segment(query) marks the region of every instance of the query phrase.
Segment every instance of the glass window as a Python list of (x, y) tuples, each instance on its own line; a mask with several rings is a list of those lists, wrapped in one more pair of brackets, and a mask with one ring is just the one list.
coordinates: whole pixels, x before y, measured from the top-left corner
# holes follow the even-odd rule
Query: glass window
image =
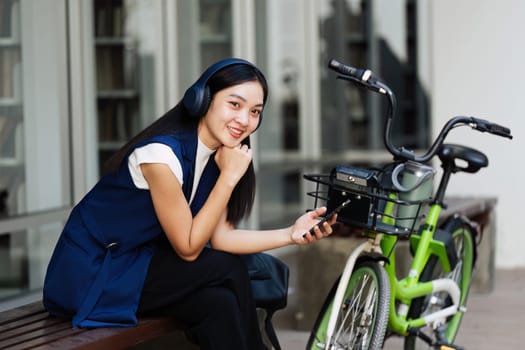
[(156, 24), (161, 22), (162, 2), (131, 0), (93, 0), (93, 19), (96, 83), (97, 94), (96, 98), (98, 130), (98, 151), (100, 173), (104, 172), (104, 164), (111, 155), (133, 136), (158, 117), (164, 107), (159, 100), (163, 95), (162, 88), (159, 88), (159, 64), (162, 48), (162, 33)]
[(297, 54), (303, 50), (300, 45), (302, 37), (302, 24), (300, 16), (288, 16), (294, 11), (300, 12), (299, 8), (305, 4), (298, 1), (271, 2), (267, 1), (256, 1), (254, 9), (256, 54), (257, 64), (267, 76), (270, 91), (268, 103), (263, 114), (263, 121), (257, 133), (257, 154), (258, 158), (257, 191), (259, 206), (259, 227), (265, 229), (289, 225), (305, 209), (301, 203), (304, 195), (301, 191), (303, 150), (300, 139), (301, 127), (301, 114), (300, 94), (301, 84), (307, 82), (309, 77), (301, 76), (301, 57)]
[(17, 294), (41, 288), (45, 269), (57, 236), (62, 228), (56, 222), (65, 216), (71, 200), (69, 124), (67, 82), (66, 25), (66, 10), (65, 1), (54, 1), (51, 7), (49, 1), (34, 2), (14, 0), (1, 0), (0, 6), (0, 299)]
[(181, 97), (184, 92), (200, 75), (205, 68), (218, 60), (233, 56), (232, 39), (232, 0), (200, 0), (198, 1), (178, 1), (177, 6), (177, 34), (176, 38), (178, 55), (178, 73), (177, 80)]
[(200, 47), (201, 65), (203, 68), (207, 67), (218, 60), (232, 56), (232, 13), (230, 0), (200, 0), (199, 22), (200, 38)]
[(0, 141), (0, 215), (5, 216), (16, 214), (24, 211), (25, 205), (24, 191), (25, 175), (23, 148), (23, 139), (24, 135), (22, 99), (22, 50), (20, 34), (20, 4), (15, 1), (2, 1), (0, 17), (1, 21), (0, 30)]
[[(416, 1), (411, 1), (387, 3), (363, 0), (325, 0), (324, 5), (325, 10), (320, 18), (321, 60), (325, 71), (326, 62), (332, 58), (354, 67), (371, 69), (376, 76), (384, 80), (396, 94), (398, 105), (393, 126), (393, 136), (395, 144), (414, 149), (425, 147), (428, 141), (428, 107), (427, 98), (417, 77), (417, 62)], [(323, 75), (321, 82), (323, 145), (324, 150), (341, 152), (363, 150), (383, 150), (383, 122), (387, 107), (380, 96), (343, 81), (335, 81), (336, 74), (330, 71)]]
[(321, 47), (321, 62), (326, 73), (322, 75), (321, 86), (322, 115), (323, 125), (322, 135), (323, 149), (327, 151), (339, 151), (343, 152), (350, 149), (367, 149), (371, 140), (367, 131), (370, 126), (371, 112), (369, 105), (369, 93), (363, 89), (359, 89), (343, 81), (335, 80), (336, 75), (325, 68), (328, 61), (332, 58), (349, 65), (361, 68), (370, 68), (371, 63), (370, 54), (372, 44), (370, 28), (371, 18), (371, 1), (355, 1), (335, 0), (326, 2), (326, 11), (320, 19)]
[[(0, 9), (0, 68), (2, 72), (0, 80), (0, 197), (3, 217), (62, 207), (70, 203), (69, 166), (69, 149), (67, 103), (67, 72), (62, 68), (66, 66), (65, 27), (58, 28), (56, 23), (65, 25), (65, 13), (52, 9), (46, 10), (45, 4), (8, 0), (2, 2)], [(35, 13), (39, 13), (37, 22), (33, 17)]]
[(52, 251), (59, 234), (65, 222), (60, 221), (42, 224), (35, 227), (13, 231), (0, 235), (0, 301), (32, 292), (39, 291), (42, 287), (45, 274)]

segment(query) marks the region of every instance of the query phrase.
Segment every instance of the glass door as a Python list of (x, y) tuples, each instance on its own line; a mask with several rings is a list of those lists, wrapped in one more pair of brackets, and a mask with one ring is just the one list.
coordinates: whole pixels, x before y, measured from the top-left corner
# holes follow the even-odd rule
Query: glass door
[(163, 111), (163, 74), (162, 70), (163, 40), (162, 14), (165, 4), (161, 1), (117, 0), (93, 0), (93, 19), (96, 85), (96, 106), (98, 129), (98, 156), (100, 173), (103, 173), (106, 160), (128, 140), (159, 116)]
[(171, 39), (177, 43), (178, 74), (177, 81), (180, 96), (177, 96), (176, 101), (180, 100), (185, 90), (199, 77), (203, 70), (216, 61), (233, 56), (232, 39), (232, 0), (200, 0), (198, 1), (178, 1), (176, 9), (177, 19), (176, 36)]
[(67, 80), (66, 25), (66, 1), (37, 1), (1, 0), (0, 5), (0, 300), (37, 291), (41, 288), (48, 260), (71, 202), (69, 125)]
[(20, 4), (16, 1), (9, 0), (1, 2), (0, 13), (0, 71), (1, 75), (0, 88), (0, 208), (0, 216), (5, 216), (22, 211), (25, 206), (22, 196), (19, 195), (22, 190), (25, 180), (23, 148), (22, 77), (22, 51), (20, 33)]
[[(203, 69), (215, 61), (232, 55), (232, 6), (230, 0), (178, 1), (175, 6), (171, 3), (163, 1), (119, 0), (93, 0), (93, 28), (95, 59), (97, 121), (99, 170), (103, 174), (105, 161), (128, 140), (171, 107), (167, 103), (178, 102), (186, 88), (199, 76)], [(166, 61), (166, 57), (170, 57), (177, 62), (179, 68), (175, 76), (167, 76), (168, 68), (174, 63)], [(173, 81), (179, 86), (179, 96), (164, 95)], [(171, 46), (168, 41), (176, 42), (176, 55), (169, 51)], [(174, 22), (175, 31), (169, 30)]]
[[(16, 1), (7, 1), (0, 2), (0, 71), (1, 75), (0, 86), (0, 220), (24, 211), (26, 202), (24, 197), (25, 173), (23, 150), (23, 139), (22, 76), (22, 49), (20, 33), (20, 4)], [(8, 295), (10, 290), (27, 286), (27, 273), (24, 263), (24, 256), (15, 252), (25, 248), (25, 236), (7, 232), (0, 234), (0, 297)]]
[(221, 59), (232, 56), (232, 12), (230, 0), (199, 0), (199, 20), (200, 42), (201, 68), (204, 68)]
[[(428, 142), (429, 128), (428, 98), (418, 77), (417, 40), (417, 2), (412, 0), (384, 2), (369, 0), (323, 0), (326, 10), (320, 18), (321, 62), (324, 71), (329, 59), (334, 58), (353, 67), (371, 69), (376, 76), (388, 83), (396, 95), (398, 104), (393, 127), (393, 138), (396, 145), (402, 145), (411, 149), (425, 148)], [(353, 152), (356, 161), (369, 164), (370, 154), (377, 153), (387, 162), (391, 157), (384, 151), (383, 137), (384, 117), (386, 113), (386, 104), (380, 96), (342, 81), (335, 80), (336, 74), (330, 71), (323, 75), (321, 82), (323, 150), (343, 155)]]
[(264, 119), (257, 133), (257, 155), (258, 159), (257, 180), (258, 217), (260, 229), (288, 226), (304, 209), (302, 187), (302, 175), (306, 158), (312, 155), (305, 155), (306, 146), (301, 139), (301, 135), (305, 128), (312, 128), (307, 121), (313, 111), (306, 107), (303, 92), (311, 86), (305, 67), (304, 29), (303, 16), (307, 3), (302, 1), (254, 1), (255, 41), (257, 64), (267, 76), (270, 93), (269, 100), (264, 112)]

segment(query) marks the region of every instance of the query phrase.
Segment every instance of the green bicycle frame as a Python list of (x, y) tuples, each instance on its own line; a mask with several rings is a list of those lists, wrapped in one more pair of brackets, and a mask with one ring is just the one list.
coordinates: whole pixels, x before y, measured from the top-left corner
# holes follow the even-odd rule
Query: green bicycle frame
[[(412, 300), (432, 293), (433, 289), (432, 282), (420, 282), (419, 278), (427, 262), (432, 255), (436, 255), (439, 259), (445, 272), (449, 272), (451, 267), (444, 243), (433, 238), (440, 214), (442, 209), (440, 205), (435, 203), (430, 206), (427, 218), (423, 226), (423, 229), (420, 235), (412, 235), (411, 239), (416, 247), (414, 257), (407, 276), (399, 281), (396, 275), (396, 261), (395, 254), (390, 254), (389, 259), (389, 263), (384, 265), (389, 276), (391, 288), (391, 296), (388, 328), (395, 333), (405, 335), (407, 334), (407, 329), (413, 327), (421, 327), (425, 325), (426, 321), (422, 318), (411, 320), (407, 320), (407, 314)], [(380, 246), (383, 252), (393, 252), (398, 239), (396, 235), (383, 235)], [(385, 214), (390, 214), (393, 212), (394, 202), (388, 202), (385, 210)], [(392, 224), (394, 220), (392, 217), (385, 216), (384, 222)]]

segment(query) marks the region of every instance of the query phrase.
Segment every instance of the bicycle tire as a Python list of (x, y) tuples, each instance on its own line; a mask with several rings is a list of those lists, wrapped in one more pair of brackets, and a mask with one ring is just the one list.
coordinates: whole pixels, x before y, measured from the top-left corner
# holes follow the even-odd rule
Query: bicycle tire
[[(475, 243), (472, 232), (458, 221), (451, 228), (454, 247), (458, 260), (455, 266), (449, 273), (445, 274), (441, 269), (441, 265), (435, 256), (431, 257), (425, 267), (421, 275), (421, 281), (429, 281), (438, 278), (447, 277), (451, 278), (458, 284), (460, 291), (460, 305), (465, 307), (472, 279), (472, 273), (476, 257)], [(454, 315), (449, 317), (445, 320), (441, 320), (439, 325), (437, 324), (428, 325), (421, 330), (435, 342), (441, 333), (441, 342), (446, 342), (453, 344), (459, 329), (460, 324), (464, 313), (460, 311)], [(434, 293), (428, 296), (416, 299), (413, 302), (409, 314), (409, 318), (416, 318), (430, 312), (445, 308), (451, 304), (451, 301), (444, 291), (440, 293)], [(415, 335), (409, 335), (405, 337), (404, 348), (406, 350), (435, 349)], [(439, 326), (437, 332), (432, 329)]]
[[(386, 331), (389, 313), (390, 286), (388, 276), (384, 268), (379, 262), (358, 260), (351, 275), (349, 283), (344, 295), (344, 302), (337, 321), (334, 333), (335, 337), (329, 349), (345, 350), (350, 349), (365, 349), (374, 350), (382, 348)], [(314, 350), (325, 349), (327, 327), (339, 279), (338, 279), (328, 294), (317, 318), (307, 343), (307, 349)]]

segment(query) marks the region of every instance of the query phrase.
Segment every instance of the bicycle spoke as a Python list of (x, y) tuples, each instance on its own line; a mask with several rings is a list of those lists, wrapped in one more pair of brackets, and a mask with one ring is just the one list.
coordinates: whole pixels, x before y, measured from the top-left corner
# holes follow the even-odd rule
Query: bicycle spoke
[[(346, 288), (344, 302), (340, 305), (332, 307), (340, 307), (332, 337), (326, 340), (326, 332), (331, 312), (332, 305), (328, 304), (325, 308), (321, 317), (317, 320), (316, 329), (309, 340), (308, 349), (312, 350), (327, 346), (332, 350), (380, 350), (386, 331), (386, 324), (388, 320), (388, 302), (390, 298), (390, 289), (388, 283), (388, 277), (382, 265), (375, 262), (360, 262), (356, 266)], [(336, 287), (334, 287), (328, 297), (332, 302), (335, 295)]]
[(370, 276), (364, 275), (358, 284), (359, 288), (356, 288), (342, 307), (342, 313), (343, 317), (340, 321), (340, 328), (334, 338), (337, 345), (345, 349), (345, 345), (349, 345), (348, 349), (360, 349), (368, 343), (370, 335), (370, 328), (372, 324), (374, 309), (374, 303), (377, 296), (377, 292), (373, 285), (373, 282)]

